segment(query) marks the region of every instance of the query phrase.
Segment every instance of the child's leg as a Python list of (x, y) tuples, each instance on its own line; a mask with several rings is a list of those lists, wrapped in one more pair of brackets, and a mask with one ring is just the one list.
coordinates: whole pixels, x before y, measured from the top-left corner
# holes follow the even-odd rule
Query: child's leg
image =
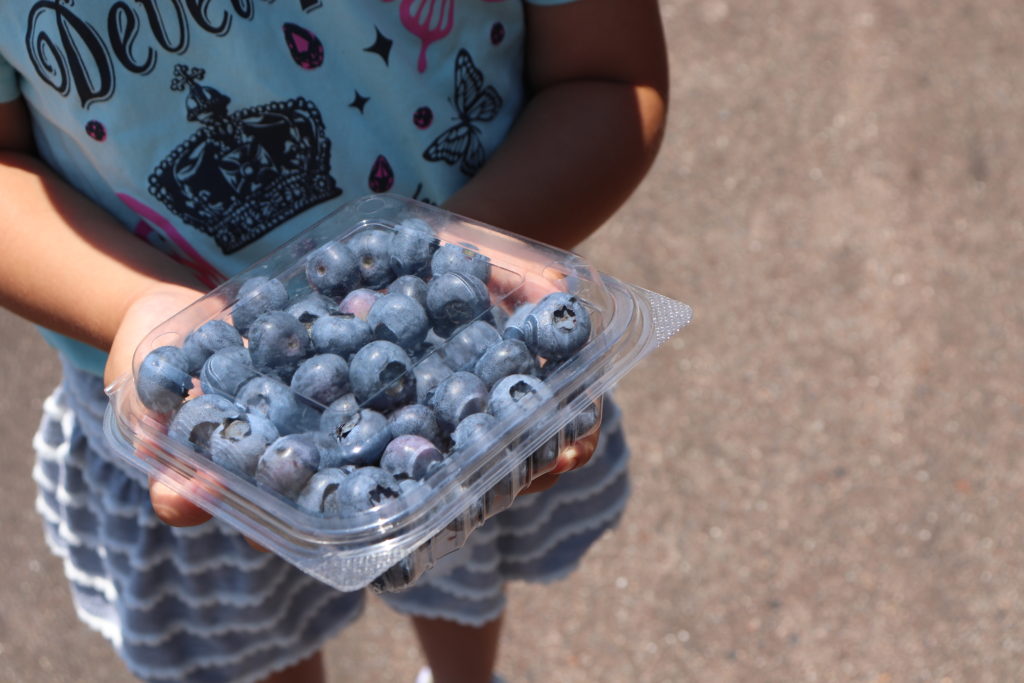
[(500, 617), (478, 628), (463, 625), (453, 621), (412, 617), (417, 636), (433, 675), (435, 683), (490, 683), (496, 660), (502, 621)]

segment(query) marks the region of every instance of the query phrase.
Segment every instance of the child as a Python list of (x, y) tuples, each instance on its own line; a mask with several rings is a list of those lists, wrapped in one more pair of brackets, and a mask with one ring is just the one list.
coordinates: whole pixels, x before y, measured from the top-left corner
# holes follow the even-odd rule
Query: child
[[(49, 400), (36, 441), (39, 502), (51, 548), (64, 559), (79, 617), (109, 639), (135, 675), (148, 680), (323, 680), (320, 646), (361, 612), (363, 593), (339, 593), (265, 553), (178, 496), (112, 460), (102, 432), (103, 384), (129, 370), (134, 347), (150, 329), (341, 203), (370, 192), (396, 191), (567, 249), (597, 228), (628, 196), (649, 168), (658, 146), (666, 109), (666, 63), (656, 0), (364, 0), (358, 3), (287, 0), (80, 2), (38, 1), (0, 5), (0, 228), (4, 237), (0, 285), (2, 304), (36, 323), (60, 353), (65, 379)], [(435, 681), (487, 681), (493, 674), (506, 579), (550, 580), (571, 570), (593, 540), (614, 523), (626, 498), (625, 448), (614, 407), (607, 407), (600, 441), (583, 440), (560, 455), (556, 473), (589, 464), (569, 477), (549, 476), (471, 536), (466, 547), (446, 558), (408, 591), (385, 598), (396, 610), (410, 614)]]

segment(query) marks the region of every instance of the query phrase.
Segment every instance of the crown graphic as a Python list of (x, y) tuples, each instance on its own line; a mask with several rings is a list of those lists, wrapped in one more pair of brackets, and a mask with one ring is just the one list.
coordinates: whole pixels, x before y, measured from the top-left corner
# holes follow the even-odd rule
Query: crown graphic
[(330, 174), (330, 145), (317, 106), (302, 97), (228, 112), (230, 98), (214, 88), (198, 83), (205, 77), (204, 69), (176, 65), (170, 89), (187, 92), (186, 119), (202, 127), (173, 150), (149, 176), (149, 191), (183, 221), (212, 236), (225, 255), (238, 250), (306, 208), (342, 194)]

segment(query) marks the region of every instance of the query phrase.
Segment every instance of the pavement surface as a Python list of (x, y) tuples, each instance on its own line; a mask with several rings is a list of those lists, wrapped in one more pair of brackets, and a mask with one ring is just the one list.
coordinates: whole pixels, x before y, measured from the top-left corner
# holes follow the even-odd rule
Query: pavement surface
[[(601, 270), (693, 305), (695, 322), (625, 377), (618, 391), (634, 447), (634, 497), (621, 525), (598, 543), (573, 578), (550, 587), (513, 586), (499, 669), (512, 681), (860, 681), (1024, 681), (1024, 464), (1024, 167), (1018, 161), (1024, 145), (1024, 14), (1014, 0), (761, 1), (665, 0), (663, 5), (673, 69), (671, 121), (662, 153), (650, 177), (619, 215), (579, 250)], [(33, 508), (30, 439), (43, 397), (58, 378), (53, 358), (29, 325), (0, 312), (1, 433), (5, 435), (0, 518), (7, 544), (0, 560), (0, 681), (128, 681), (105, 642), (75, 620), (59, 562), (47, 552)], [(374, 600), (366, 616), (327, 647), (332, 681), (411, 681), (420, 661), (407, 623)]]

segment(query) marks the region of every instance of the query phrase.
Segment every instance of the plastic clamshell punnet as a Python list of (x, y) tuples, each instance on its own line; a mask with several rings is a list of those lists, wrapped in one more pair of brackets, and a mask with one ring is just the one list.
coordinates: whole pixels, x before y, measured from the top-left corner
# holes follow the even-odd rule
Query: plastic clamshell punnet
[[(599, 273), (578, 256), (423, 204), (391, 195), (375, 195), (348, 203), (153, 330), (136, 349), (132, 371), (107, 388), (111, 400), (105, 416), (105, 431), (120, 457), (312, 576), (342, 591), (370, 586), (377, 591), (403, 590), (441, 557), (461, 547), (470, 533), (489, 517), (507, 508), (533, 480), (552, 469), (559, 449), (598, 427), (603, 395), (641, 359), (691, 321), (687, 305)], [(344, 244), (364, 268), (359, 280), (348, 279), (346, 289), (370, 289), (383, 294), (401, 271), (413, 269), (425, 285), (440, 276), (415, 257), (391, 262), (392, 272), (374, 274), (374, 239), (387, 241), (400, 233), (416, 247), (416, 235), (428, 240), (431, 260), (440, 252), (487, 264), (487, 304), (469, 319), (428, 316), (432, 326), (422, 342), (409, 346), (410, 368), (387, 375), (388, 385), (378, 393), (356, 399), (358, 410), (369, 409), (387, 416), (407, 403), (435, 400), (430, 393), (394, 403), (394, 386), (427, 376), (415, 374), (441, 362), (453, 372), (472, 370), (485, 344), (465, 330), (475, 325), (478, 332), (523, 341), (524, 331), (536, 360), (533, 373), (547, 391), (525, 391), (530, 399), (457, 445), (452, 442), (453, 421), (439, 428), (435, 446), (443, 457), (398, 489), (387, 483), (370, 492), (369, 505), (353, 506), (340, 493), (358, 487), (343, 480), (357, 470), (380, 465), (345, 461), (337, 475), (311, 494), (317, 509), (298, 506), (295, 491), (283, 492), (253, 474), (252, 465), (233, 467), (236, 442), (221, 443), (228, 458), (211, 457), (212, 434), (242, 421), (246, 436), (259, 417), (276, 418), (263, 399), (242, 403), (231, 382), (200, 382), (201, 371), (190, 367), (189, 384), (169, 411), (140, 399), (140, 370), (149, 353), (166, 346), (184, 348), (190, 333), (213, 320), (235, 325), (255, 296), (241, 287), (256, 277), (277, 280), (287, 296), (272, 308), (290, 310), (309, 331), (321, 316), (366, 317), (357, 305), (344, 308), (344, 290), (318, 291), (306, 268), (311, 258), (329, 245)], [(509, 323), (518, 310), (563, 291), (584, 306), (591, 326), (583, 344), (553, 361), (536, 352), (536, 329), (565, 320), (535, 315), (531, 324)], [(324, 438), (342, 439), (350, 425), (323, 432), (322, 422), (306, 420), (293, 429), (275, 426), (279, 437), (289, 433), (310, 434), (323, 463), (337, 444)], [(175, 427), (174, 417), (203, 393), (203, 386), (222, 392), (219, 411)], [(291, 372), (260, 365), (244, 372), (242, 378), (292, 386), (285, 380)], [(319, 419), (329, 407), (320, 400), (291, 389), (288, 402)], [(484, 412), (488, 404), (478, 396), (459, 411)], [(390, 328), (377, 326), (374, 338), (394, 341)], [(253, 341), (242, 332), (242, 345), (252, 353)], [(357, 359), (347, 356), (349, 376)]]

